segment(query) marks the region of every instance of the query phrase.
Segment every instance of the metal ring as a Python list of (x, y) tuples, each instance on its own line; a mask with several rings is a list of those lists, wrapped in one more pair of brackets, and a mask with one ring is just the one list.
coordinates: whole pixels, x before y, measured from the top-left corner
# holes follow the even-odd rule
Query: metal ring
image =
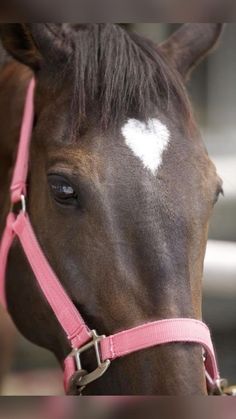
[[(19, 212), (23, 212), (21, 213), (26, 214), (26, 198), (22, 193), (20, 196), (20, 201), (15, 202), (12, 202), (10, 208), (10, 212), (16, 212), (14, 213), (19, 214)], [(19, 205), (19, 202), (21, 203), (21, 206), (20, 211), (18, 207), (15, 207)]]
[(21, 206), (22, 206), (21, 210), (23, 213), (24, 215), (26, 212), (26, 198), (22, 193), (21, 196)]

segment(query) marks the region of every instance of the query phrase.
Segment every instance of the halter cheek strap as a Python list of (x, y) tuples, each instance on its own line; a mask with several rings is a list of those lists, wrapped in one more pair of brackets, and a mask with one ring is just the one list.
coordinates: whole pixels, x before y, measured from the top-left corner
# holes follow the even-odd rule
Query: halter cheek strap
[[(71, 379), (76, 373), (80, 374), (79, 386), (82, 388), (103, 375), (109, 366), (112, 360), (143, 349), (173, 342), (191, 342), (200, 344), (204, 348), (206, 356), (205, 365), (207, 382), (210, 388), (219, 387), (220, 379), (209, 329), (203, 322), (194, 319), (182, 318), (167, 319), (152, 322), (108, 336), (98, 336), (96, 332), (89, 329), (86, 325), (80, 314), (68, 296), (48, 262), (40, 246), (36, 237), (26, 210), (26, 182), (28, 173), (29, 151), (33, 125), (35, 80), (33, 78), (29, 85), (26, 100), (18, 151), (11, 187), (11, 197), (12, 209), (7, 218), (5, 229), (0, 246), (0, 287), (1, 299), (6, 308), (5, 293), (5, 278), (9, 251), (16, 236), (20, 243), (44, 296), (51, 307), (61, 326), (64, 330), (73, 350), (65, 360), (65, 368), (64, 373), (65, 389), (68, 390)], [(84, 371), (81, 362), (81, 354), (92, 348), (96, 351), (97, 367), (94, 371), (88, 373)], [(21, 203), (21, 210), (16, 215), (14, 208), (17, 203)]]

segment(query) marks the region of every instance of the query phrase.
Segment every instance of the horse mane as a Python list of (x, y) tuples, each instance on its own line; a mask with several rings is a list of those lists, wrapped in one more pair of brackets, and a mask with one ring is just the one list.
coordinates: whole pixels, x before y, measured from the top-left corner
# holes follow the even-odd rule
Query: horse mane
[(117, 24), (65, 24), (64, 31), (73, 31), (73, 36), (75, 52), (73, 65), (75, 73), (74, 80), (73, 105), (79, 115), (79, 123), (86, 120), (89, 112), (95, 112), (97, 117), (104, 128), (115, 126), (124, 118), (135, 117), (144, 120), (152, 114), (156, 108), (167, 111), (172, 100), (177, 102), (180, 112), (184, 117), (188, 117), (190, 113), (190, 107), (185, 90), (176, 71), (170, 68), (157, 46), (151, 41), (132, 32)]
[[(73, 45), (74, 54), (69, 54), (68, 61), (65, 65), (65, 71), (62, 72), (73, 85), (71, 119), (72, 117), (72, 130), (77, 129), (84, 131), (88, 125), (88, 119), (91, 114), (96, 117), (96, 124), (99, 123), (103, 129), (117, 127), (126, 117), (132, 117), (142, 120), (146, 120), (158, 109), (163, 112), (170, 112), (173, 102), (178, 106), (179, 114), (186, 119), (191, 116), (191, 109), (185, 89), (177, 72), (167, 62), (162, 52), (155, 43), (133, 32), (118, 24), (105, 23), (101, 24), (80, 24), (64, 23), (48, 25), (53, 30), (61, 34), (63, 42), (69, 39)], [(10, 60), (0, 43), (0, 67)], [(56, 67), (57, 74), (60, 81), (61, 78)]]

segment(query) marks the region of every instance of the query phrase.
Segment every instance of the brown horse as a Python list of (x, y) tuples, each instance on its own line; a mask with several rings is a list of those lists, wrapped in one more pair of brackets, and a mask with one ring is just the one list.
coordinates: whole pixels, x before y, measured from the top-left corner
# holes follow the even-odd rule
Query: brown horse
[[(50, 263), (70, 296), (89, 326), (100, 332), (109, 334), (153, 320), (177, 317), (201, 318), (201, 282), (209, 218), (222, 187), (214, 166), (210, 160), (195, 124), (185, 89), (185, 80), (195, 66), (213, 47), (221, 32), (222, 24), (185, 24), (166, 42), (158, 46), (118, 25), (105, 24), (5, 24), (1, 25), (1, 36), (4, 47), (14, 59), (2, 66), (0, 77), (0, 160), (0, 203), (1, 207), (0, 232), (2, 232), (9, 205), (9, 184), (14, 161), (27, 84), (34, 73), (37, 82), (34, 123), (28, 184), (28, 208), (33, 225), (40, 243)], [(88, 387), (85, 394), (150, 394), (197, 395), (206, 394), (206, 388), (201, 348), (197, 345), (180, 343), (161, 346), (135, 353), (116, 361), (104, 377)], [(16, 241), (11, 252), (8, 268), (6, 292), (9, 311), (19, 329), (29, 340), (53, 351), (61, 364), (70, 350), (66, 338), (37, 285), (20, 247)], [(88, 370), (92, 360), (89, 354), (85, 360)]]

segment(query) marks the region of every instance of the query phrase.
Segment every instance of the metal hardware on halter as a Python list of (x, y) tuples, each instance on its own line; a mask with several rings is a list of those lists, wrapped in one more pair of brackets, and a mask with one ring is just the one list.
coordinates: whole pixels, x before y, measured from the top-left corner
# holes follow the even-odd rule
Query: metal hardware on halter
[(236, 386), (229, 386), (228, 381), (225, 379), (220, 379), (216, 381), (215, 392), (214, 390), (213, 395), (230, 396), (236, 396)]
[(223, 379), (219, 378), (213, 381), (207, 372), (206, 370), (206, 374), (208, 385), (208, 389), (209, 395), (219, 395), (221, 396), (229, 394), (226, 392), (228, 385), (228, 381), (225, 379)]
[(85, 352), (91, 348), (94, 348), (97, 362), (97, 367), (94, 371), (90, 372), (86, 372), (86, 373), (81, 375), (80, 379), (78, 384), (82, 391), (85, 387), (85, 386), (101, 377), (107, 370), (111, 364), (111, 360), (102, 361), (99, 346), (100, 341), (106, 337), (105, 335), (99, 336), (95, 330), (92, 330), (91, 333), (92, 340), (80, 348), (72, 350), (71, 355), (74, 357), (78, 373), (85, 371), (82, 367), (81, 358), (81, 354)]
[(215, 388), (213, 388), (213, 393), (211, 394), (216, 395), (224, 395), (225, 393), (225, 391), (224, 391), (228, 384), (228, 381), (226, 379), (222, 379), (220, 378), (216, 380), (215, 384)]
[(20, 202), (21, 204), (20, 212), (19, 210), (17, 211), (18, 213), (21, 212), (24, 214), (26, 214), (26, 199), (25, 195), (21, 194), (20, 199), (20, 201), (15, 203), (12, 203), (10, 208), (10, 212), (14, 212), (14, 210), (15, 206), (19, 204)]

